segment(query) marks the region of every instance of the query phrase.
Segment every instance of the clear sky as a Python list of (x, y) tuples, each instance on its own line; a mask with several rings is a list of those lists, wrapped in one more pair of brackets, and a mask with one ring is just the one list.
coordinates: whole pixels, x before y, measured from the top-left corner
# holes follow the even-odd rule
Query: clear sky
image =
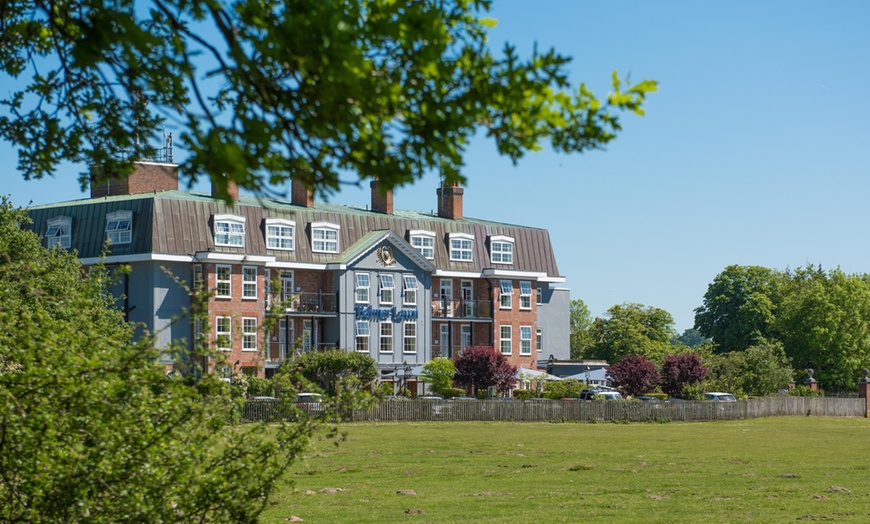
[[(500, 23), (491, 36), (495, 48), (508, 39), (527, 53), (534, 43), (575, 57), (570, 69), (574, 83), (585, 82), (597, 95), (606, 95), (612, 69), (635, 80), (657, 79), (661, 91), (648, 98), (646, 117), (624, 116), (624, 133), (604, 151), (571, 156), (542, 152), (529, 155), (516, 166), (497, 156), (491, 142), (474, 142), (467, 154), (465, 215), (549, 229), (559, 265), (573, 296), (586, 302), (593, 316), (602, 316), (614, 303), (633, 302), (664, 309), (673, 314), (678, 332), (691, 327), (709, 282), (729, 264), (758, 265), (780, 269), (816, 264), (853, 273), (870, 272), (870, 244), (868, 240), (870, 177), (870, 1), (736, 1), (596, 2), (577, 0), (496, 0), (493, 15)], [(0, 171), (6, 192), (18, 206), (84, 198), (75, 176), (81, 166), (64, 166), (53, 180), (24, 182), (15, 168), (16, 156), (8, 144), (0, 143)], [(395, 204), (398, 209), (434, 210), (437, 178), (429, 175), (412, 187), (396, 190)], [(351, 188), (330, 199), (335, 203), (368, 204), (369, 191)]]

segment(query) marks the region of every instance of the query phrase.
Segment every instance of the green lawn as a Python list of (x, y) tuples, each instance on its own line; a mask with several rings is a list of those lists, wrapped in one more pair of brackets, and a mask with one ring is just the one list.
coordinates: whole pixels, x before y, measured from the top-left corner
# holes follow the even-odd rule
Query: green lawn
[(828, 521), (870, 522), (870, 420), (803, 417), (705, 423), (632, 424), (538, 423), (403, 423), (346, 425), (347, 440), (338, 447), (323, 440), (292, 471), (293, 486), (279, 493), (264, 514), (263, 522), (278, 523), (296, 515), (308, 523), (421, 523), (510, 522), (540, 524), (555, 522), (699, 523)]

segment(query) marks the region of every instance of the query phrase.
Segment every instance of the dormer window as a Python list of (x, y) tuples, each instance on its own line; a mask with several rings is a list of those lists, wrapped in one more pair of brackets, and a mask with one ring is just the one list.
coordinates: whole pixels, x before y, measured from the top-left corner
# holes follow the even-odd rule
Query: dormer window
[(490, 236), (490, 247), (491, 263), (496, 264), (513, 264), (513, 254), (515, 241), (514, 238), (505, 236)]
[(245, 218), (233, 215), (214, 215), (214, 240), (216, 246), (241, 247), (245, 247)]
[(316, 253), (339, 253), (339, 235), (340, 227), (339, 225), (326, 222), (316, 222), (311, 224), (311, 233), (312, 251)]
[(266, 240), (268, 249), (285, 250), (295, 250), (295, 222), (284, 219), (266, 219)]
[(473, 235), (462, 233), (449, 233), (449, 240), (450, 246), (449, 253), (449, 257), (451, 261), (471, 262), (473, 260), (472, 253), (474, 237)]
[(47, 241), (47, 247), (50, 248), (57, 246), (68, 250), (71, 246), (71, 226), (72, 218), (64, 216), (60, 216), (49, 219), (47, 224), (48, 228), (45, 237)]
[(411, 245), (426, 259), (434, 259), (435, 232), (422, 230), (411, 230), (409, 233)]
[(107, 235), (107, 240), (114, 245), (131, 243), (132, 235), (132, 211), (118, 211), (106, 215), (106, 226), (105, 230)]

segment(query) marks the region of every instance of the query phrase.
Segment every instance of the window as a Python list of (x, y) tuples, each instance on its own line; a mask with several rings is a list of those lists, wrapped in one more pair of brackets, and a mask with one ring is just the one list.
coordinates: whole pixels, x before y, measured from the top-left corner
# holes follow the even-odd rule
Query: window
[(369, 352), (370, 323), (363, 321), (356, 321), (356, 351), (361, 352)]
[(403, 353), (416, 353), (416, 323), (412, 322), (406, 322), (404, 325)]
[(258, 324), (258, 318), (254, 317), (243, 317), (242, 322), (243, 340), (242, 349), (245, 351), (256, 351), (258, 348), (257, 344)]
[(520, 326), (520, 355), (531, 355), (532, 333), (531, 326)]
[(500, 328), (500, 345), (501, 353), (506, 355), (510, 355), (512, 351), (512, 326), (508, 325), (501, 325)]
[(389, 322), (382, 322), (380, 325), (380, 353), (393, 353), (393, 324)]
[(231, 322), (231, 317), (227, 316), (217, 316), (215, 321), (216, 337), (216, 348), (229, 351), (232, 345)]
[(540, 327), (536, 331), (536, 352), (540, 354), (543, 350), (543, 331)]
[(492, 236), (490, 239), (490, 246), (491, 262), (495, 264), (513, 264), (513, 258), (514, 238), (503, 236)]
[(216, 265), (216, 297), (221, 298), (231, 298), (232, 294), (231, 287), (232, 267), (228, 265)]
[(338, 225), (324, 222), (311, 223), (312, 239), (312, 251), (320, 253), (339, 253), (339, 232), (340, 228)]
[(217, 246), (244, 247), (245, 225), (245, 218), (232, 215), (214, 215), (214, 226), (215, 234), (214, 241)]
[(512, 282), (509, 280), (501, 280), (500, 283), (500, 309), (510, 309), (512, 306), (512, 295), (513, 291), (512, 286)]
[(48, 228), (45, 236), (47, 241), (47, 247), (51, 248), (55, 246), (66, 249), (69, 249), (71, 245), (71, 225), (72, 219), (69, 217), (62, 216), (49, 219), (47, 224)]
[(201, 264), (195, 264), (192, 269), (193, 273), (192, 282), (193, 286), (193, 290), (199, 290), (203, 289), (204, 284), (203, 275), (203, 269)]
[(257, 267), (242, 267), (243, 279), (243, 299), (256, 299), (258, 294), (257, 291)]
[(287, 250), (295, 250), (295, 222), (283, 219), (266, 219), (266, 240), (268, 249)]
[(391, 274), (382, 274), (379, 276), (380, 284), (380, 304), (393, 304), (394, 286), (394, 276)]
[(449, 257), (451, 261), (466, 261), (470, 262), (473, 260), (472, 255), (472, 250), (474, 237), (471, 235), (460, 233), (452, 233), (449, 240), (450, 244)]
[(468, 347), (472, 345), (472, 332), (470, 324), (464, 324), (460, 326), (460, 347), (463, 348)]
[(127, 244), (131, 243), (132, 235), (132, 211), (119, 211), (107, 214), (106, 220), (107, 220), (105, 230), (107, 234), (107, 240), (112, 244)]
[(531, 282), (525, 281), (521, 281), (520, 284), (520, 306), (519, 306), (521, 310), (531, 310), (531, 292), (532, 294)]
[(410, 244), (425, 258), (430, 259), (434, 259), (435, 233), (430, 231), (414, 230), (410, 230)]
[(404, 284), (404, 294), (403, 305), (417, 305), (417, 280), (415, 276), (403, 276)]
[(370, 282), (368, 273), (356, 273), (356, 303), (369, 303), (369, 298)]
[(538, 306), (543, 305), (543, 291), (541, 287), (537, 287), (536, 290), (536, 303)]

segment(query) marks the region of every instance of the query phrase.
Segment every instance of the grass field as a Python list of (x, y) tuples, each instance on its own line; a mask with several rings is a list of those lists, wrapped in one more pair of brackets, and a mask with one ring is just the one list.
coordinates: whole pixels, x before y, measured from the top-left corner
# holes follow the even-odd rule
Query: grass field
[(870, 522), (870, 419), (802, 418), (761, 419), (733, 422), (648, 424), (444, 423), (346, 424), (347, 440), (338, 447), (323, 440), (294, 469), (291, 476), (295, 485), (279, 493), (263, 515), (263, 522), (278, 523), (297, 515), (307, 523), (485, 523), (616, 522), (639, 523), (769, 522), (774, 523), (811, 521)]

